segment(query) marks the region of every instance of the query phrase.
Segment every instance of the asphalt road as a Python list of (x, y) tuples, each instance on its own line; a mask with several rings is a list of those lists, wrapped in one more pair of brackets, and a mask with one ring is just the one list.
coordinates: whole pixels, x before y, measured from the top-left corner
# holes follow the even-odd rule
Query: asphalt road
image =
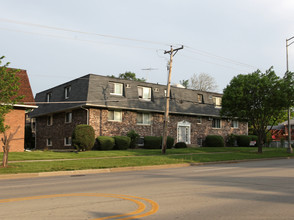
[(26, 179), (0, 180), (0, 220), (13, 219), (117, 219), (146, 219), (150, 220), (167, 219), (185, 219), (189, 220), (206, 219), (294, 219), (294, 159), (289, 159), (248, 162), (199, 166), (180, 168), (97, 174), (51, 177), (42, 177)]

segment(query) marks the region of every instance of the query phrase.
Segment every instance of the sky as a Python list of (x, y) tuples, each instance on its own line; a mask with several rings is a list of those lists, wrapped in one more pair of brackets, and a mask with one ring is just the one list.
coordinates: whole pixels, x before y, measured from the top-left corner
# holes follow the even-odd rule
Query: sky
[[(34, 94), (90, 73), (101, 75), (118, 75), (127, 71), (135, 72), (138, 78), (145, 78), (149, 82), (163, 84), (167, 84), (167, 65), (170, 55), (163, 52), (169, 51), (171, 46), (175, 49), (183, 45), (184, 49), (178, 51), (173, 60), (171, 82), (175, 84), (182, 80), (189, 79), (195, 74), (205, 73), (211, 75), (215, 80), (218, 86), (216, 91), (221, 93), (235, 75), (251, 73), (259, 69), (263, 72), (273, 66), (277, 75), (282, 77), (286, 70), (286, 40), (294, 36), (294, 0), (208, 0), (204, 1), (192, 0), (52, 0), (0, 0), (1, 9), (0, 18), (0, 56), (5, 56), (4, 62), (10, 62), (10, 67), (23, 69), (27, 70), (32, 88)], [(294, 44), (289, 48), (289, 70), (294, 72)]]

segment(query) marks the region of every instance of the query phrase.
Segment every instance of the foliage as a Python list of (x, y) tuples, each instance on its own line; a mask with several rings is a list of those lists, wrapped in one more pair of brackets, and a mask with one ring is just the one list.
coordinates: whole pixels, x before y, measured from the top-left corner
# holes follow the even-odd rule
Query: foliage
[(204, 73), (198, 74), (200, 75), (194, 74), (190, 79), (190, 81), (189, 88), (202, 91), (208, 91), (212, 92), (217, 90), (217, 86), (218, 87), (214, 78), (208, 74)]
[(92, 126), (84, 124), (79, 124), (81, 125), (77, 125), (74, 130), (72, 136), (72, 143), (74, 147), (78, 150), (83, 150), (83, 151), (92, 149), (95, 143), (95, 132)]
[(135, 73), (133, 73), (129, 71), (127, 71), (127, 72), (119, 74), (118, 78), (123, 79), (136, 81), (145, 82), (146, 80), (147, 79), (141, 78), (137, 78)]
[(228, 86), (224, 90), (222, 100), (221, 116), (236, 117), (240, 119), (246, 120), (252, 125), (254, 133), (258, 136), (258, 152), (262, 154), (262, 146), (268, 131), (266, 126), (272, 126), (276, 121), (282, 117), (283, 113), (289, 106), (293, 105), (293, 97), (294, 93), (293, 80), (293, 73), (287, 73), (284, 79), (279, 78), (275, 73), (272, 68), (263, 73), (259, 70), (247, 75), (239, 75), (233, 78)]
[(248, 135), (238, 135), (237, 138), (237, 143), (239, 147), (249, 147), (249, 146), (251, 139)]
[(167, 136), (167, 148), (170, 149), (174, 146), (174, 138), (173, 138), (169, 136)]
[(174, 147), (177, 148), (187, 148), (187, 146), (185, 142), (177, 142)]
[(114, 138), (113, 137), (105, 136), (100, 136), (96, 138), (96, 141), (97, 147), (95, 147), (95, 149), (102, 150), (112, 150), (114, 148), (115, 142)]
[(127, 135), (131, 140), (130, 144), (130, 148), (134, 149), (135, 147), (136, 149), (137, 145), (138, 138), (141, 136), (133, 130), (130, 130), (127, 134)]
[(207, 137), (206, 135), (205, 143), (205, 147), (224, 147), (224, 140), (222, 136), (216, 135), (208, 135)]
[(23, 97), (18, 95), (19, 86), (20, 84), (19, 79), (16, 75), (16, 73), (20, 70), (12, 69), (8, 68), (9, 63), (7, 63), (2, 66), (1, 65), (4, 58), (4, 56), (0, 57), (0, 133), (3, 133), (3, 137), (1, 140), (3, 144), (3, 159), (2, 163), (3, 167), (7, 167), (8, 165), (8, 155), (10, 148), (10, 142), (17, 131), (18, 131), (19, 127), (15, 131), (11, 131), (10, 134), (7, 134), (7, 130), (9, 129), (9, 126), (5, 125), (5, 115), (11, 110), (12, 110), (14, 104), (15, 104), (23, 98)]
[(231, 134), (227, 137), (227, 145), (230, 147), (234, 147), (237, 141), (237, 135)]
[(149, 149), (160, 149), (161, 147), (162, 137), (152, 136), (145, 136), (144, 139), (144, 148)]
[(113, 137), (115, 141), (115, 145), (113, 149), (120, 150), (125, 150), (129, 148), (130, 146), (131, 138), (126, 136), (115, 136)]
[(182, 85), (187, 89), (189, 86), (189, 79), (185, 80), (180, 80), (180, 84)]

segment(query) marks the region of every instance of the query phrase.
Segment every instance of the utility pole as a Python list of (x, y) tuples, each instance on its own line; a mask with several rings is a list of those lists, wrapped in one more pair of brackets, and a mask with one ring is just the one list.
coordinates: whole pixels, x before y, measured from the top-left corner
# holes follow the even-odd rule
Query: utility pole
[[(288, 145), (287, 152), (289, 153), (293, 153), (293, 150), (291, 146), (291, 107), (289, 107), (288, 110)], [(294, 41), (293, 41), (289, 43), (289, 41), (293, 40), (294, 38), (294, 36), (288, 39), (286, 39), (286, 62), (287, 72), (289, 71), (288, 56), (288, 47), (292, 44), (294, 43)]]
[(169, 72), (167, 86), (166, 101), (166, 105), (164, 117), (163, 137), (162, 140), (162, 154), (164, 154), (166, 153), (167, 143), (167, 136), (168, 130), (167, 132), (168, 126), (169, 109), (170, 93), (170, 88), (171, 76), (172, 66), (173, 56), (175, 56), (178, 51), (184, 48), (183, 46), (174, 50), (172, 46), (171, 47), (170, 51), (165, 51), (164, 54), (170, 53), (169, 70)]

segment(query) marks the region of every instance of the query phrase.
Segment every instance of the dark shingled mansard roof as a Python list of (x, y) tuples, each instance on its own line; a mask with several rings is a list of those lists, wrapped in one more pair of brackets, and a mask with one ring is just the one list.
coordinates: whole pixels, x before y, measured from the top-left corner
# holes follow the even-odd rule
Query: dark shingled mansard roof
[[(83, 107), (92, 107), (114, 109), (122, 109), (140, 111), (164, 113), (165, 107), (165, 95), (166, 85), (162, 85), (151, 83), (126, 80), (91, 74), (90, 74), (41, 92), (36, 95), (35, 100), (38, 104), (39, 108), (33, 111), (30, 116), (35, 117)], [(222, 95), (218, 93), (205, 92), (182, 88), (175, 87), (171, 86), (170, 114), (194, 115), (203, 116), (219, 116), (219, 108), (215, 108), (213, 101), (213, 97), (221, 97)], [(146, 101), (138, 99), (138, 88), (139, 86), (151, 88), (152, 92), (151, 101)], [(123, 83), (123, 96), (111, 95), (110, 93), (109, 82)], [(64, 87), (71, 86), (70, 94), (68, 99), (65, 99), (64, 94)], [(46, 103), (46, 94), (52, 93), (52, 98), (50, 103)], [(204, 104), (198, 103), (198, 94), (202, 94), (204, 99)]]

